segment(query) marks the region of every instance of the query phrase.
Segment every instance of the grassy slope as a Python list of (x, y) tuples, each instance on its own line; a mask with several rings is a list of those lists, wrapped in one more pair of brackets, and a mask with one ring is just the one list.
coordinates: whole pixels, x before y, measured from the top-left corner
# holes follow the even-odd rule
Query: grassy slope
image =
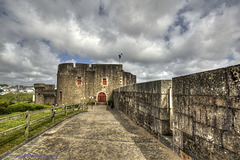
[[(4, 136), (0, 137), (0, 154), (1, 154), (7, 151), (23, 142), (25, 139), (26, 141), (24, 134), (24, 128), (19, 130), (18, 130)], [(48, 118), (48, 119), (38, 122), (34, 124), (30, 125), (29, 132), (29, 137), (31, 137), (53, 125), (52, 121), (51, 123), (51, 118)], [(82, 112), (80, 111), (76, 111), (74, 112), (70, 111), (66, 117), (64, 113), (55, 116), (55, 123), (60, 121), (64, 119), (65, 118), (77, 113)]]
[[(9, 120), (2, 122), (0, 122), (0, 127), (1, 125), (0, 132), (1, 132), (8, 129), (18, 126), (25, 123), (26, 121), (25, 122), (25, 117), (23, 116), (24, 117), (20, 117), (15, 119)], [(35, 114), (31, 115), (30, 113), (30, 122), (37, 119), (47, 116), (52, 114), (52, 111), (50, 110), (49, 110)], [(59, 112), (63, 110), (61, 108), (57, 108), (56, 111)]]

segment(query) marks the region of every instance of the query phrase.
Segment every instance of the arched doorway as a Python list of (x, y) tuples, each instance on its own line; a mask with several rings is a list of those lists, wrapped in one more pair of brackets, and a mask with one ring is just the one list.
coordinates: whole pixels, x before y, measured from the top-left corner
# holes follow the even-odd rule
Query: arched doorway
[(106, 102), (106, 94), (102, 92), (98, 94), (98, 102)]

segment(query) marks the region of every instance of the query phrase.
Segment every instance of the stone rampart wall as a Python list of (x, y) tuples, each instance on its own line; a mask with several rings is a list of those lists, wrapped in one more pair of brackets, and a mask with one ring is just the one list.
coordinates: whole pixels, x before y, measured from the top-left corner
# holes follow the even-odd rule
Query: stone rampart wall
[(150, 132), (157, 136), (162, 135), (171, 135), (170, 124), (170, 116), (169, 95), (169, 91), (171, 87), (171, 80), (162, 80), (160, 81), (156, 81), (150, 82), (131, 85), (114, 90), (113, 93), (114, 107), (124, 113), (128, 116), (134, 121), (138, 124), (142, 126)]
[(240, 159), (240, 99), (239, 95), (240, 91), (240, 65), (219, 69), (185, 76), (173, 78), (173, 104), (174, 125), (173, 139), (174, 149), (178, 154), (182, 151), (193, 158), (200, 159)]
[(173, 108), (173, 126), (172, 149), (181, 156), (189, 156), (195, 159), (240, 159), (240, 65), (194, 74), (173, 78), (171, 85), (171, 81), (157, 81), (131, 85), (114, 90), (113, 97), (115, 108), (121, 111), (131, 118), (134, 121), (142, 126), (147, 130), (155, 135), (161, 140), (162, 135), (166, 135), (171, 134), (170, 123), (170, 103)]

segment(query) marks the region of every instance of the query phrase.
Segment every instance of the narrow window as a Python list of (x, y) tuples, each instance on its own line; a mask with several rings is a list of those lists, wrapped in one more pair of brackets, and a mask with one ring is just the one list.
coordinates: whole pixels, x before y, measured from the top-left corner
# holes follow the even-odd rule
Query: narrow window
[(81, 77), (78, 77), (77, 82), (78, 85), (81, 85)]
[(103, 85), (107, 85), (107, 83), (106, 78), (103, 78)]
[(62, 92), (60, 90), (59, 100), (62, 100)]

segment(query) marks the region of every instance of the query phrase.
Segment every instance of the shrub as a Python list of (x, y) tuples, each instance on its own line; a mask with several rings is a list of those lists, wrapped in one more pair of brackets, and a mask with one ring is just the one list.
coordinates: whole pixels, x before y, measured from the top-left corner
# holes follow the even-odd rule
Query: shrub
[(0, 107), (7, 107), (8, 106), (10, 102), (7, 100), (2, 100), (0, 103)]
[(32, 98), (33, 94), (31, 93), (15, 93), (17, 94), (11, 93), (7, 93), (9, 94), (1, 95), (0, 96), (0, 101), (5, 100), (6, 100), (10, 102), (24, 102), (22, 101), (28, 102), (32, 102)]
[(11, 110), (9, 108), (5, 107), (0, 107), (0, 115), (9, 114), (11, 113)]
[(91, 105), (92, 103), (93, 102), (89, 101), (88, 100), (87, 105)]
[(32, 102), (32, 98), (33, 94), (31, 93), (19, 93), (15, 94), (15, 100), (18, 102), (27, 101), (28, 102)]
[(32, 111), (37, 110), (43, 109), (45, 108), (49, 108), (49, 106), (45, 105), (37, 104), (33, 104), (21, 103), (18, 103), (11, 105), (5, 108), (9, 108), (7, 109), (11, 111), (9, 112), (24, 112), (28, 110)]

